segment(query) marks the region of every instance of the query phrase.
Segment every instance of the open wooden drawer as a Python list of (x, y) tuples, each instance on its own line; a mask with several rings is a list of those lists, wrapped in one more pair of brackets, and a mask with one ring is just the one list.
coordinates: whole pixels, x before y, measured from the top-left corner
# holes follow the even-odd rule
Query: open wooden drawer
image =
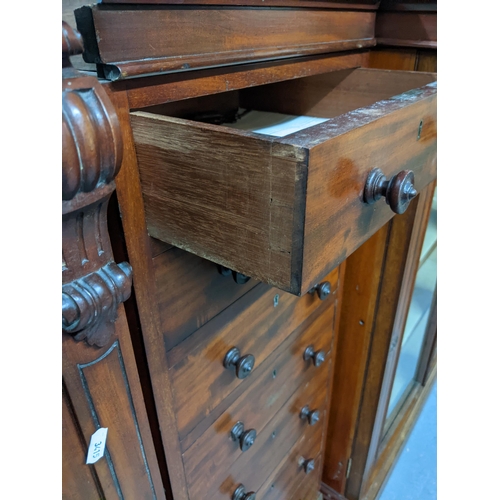
[(407, 179), (402, 187), (392, 176), (410, 169), (414, 174), (414, 188), (418, 192), (436, 177), (436, 79), (435, 74), (365, 69), (350, 69), (253, 88), (221, 96), (240, 108), (329, 119), (284, 137), (278, 137), (144, 111), (133, 112), (131, 118), (135, 141), (148, 227), (150, 235), (246, 275), (298, 295), (307, 292), (393, 216), (394, 212), (383, 198), (370, 204), (366, 202), (365, 187), (370, 172), (377, 167), (391, 182), (386, 199), (402, 205), (411, 187), (411, 179)]

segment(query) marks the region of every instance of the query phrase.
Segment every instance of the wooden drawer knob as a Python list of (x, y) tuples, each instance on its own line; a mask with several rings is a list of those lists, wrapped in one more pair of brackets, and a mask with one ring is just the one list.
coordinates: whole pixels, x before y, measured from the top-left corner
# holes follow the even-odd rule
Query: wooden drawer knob
[(386, 198), (386, 202), (395, 214), (401, 214), (405, 212), (411, 200), (418, 194), (414, 186), (414, 173), (410, 170), (404, 170), (395, 175), (388, 180), (379, 168), (374, 168), (368, 175), (364, 191), (364, 201), (368, 204), (373, 204), (383, 196)]
[(254, 443), (256, 438), (256, 429), (250, 429), (245, 432), (243, 422), (239, 421), (233, 426), (230, 434), (233, 441), (239, 441), (241, 451), (244, 452), (248, 450)]
[(303, 356), (304, 360), (307, 361), (312, 358), (314, 366), (319, 367), (325, 360), (325, 355), (324, 351), (320, 350), (318, 351), (314, 351), (314, 347), (310, 344), (305, 350)]
[(308, 405), (305, 405), (301, 410), (300, 414), (300, 418), (303, 420), (307, 420), (309, 424), (309, 425), (313, 426), (314, 425), (319, 421), (320, 417), (320, 412), (317, 410), (311, 410)]
[(236, 376), (241, 379), (246, 378), (251, 372), (253, 368), (255, 363), (255, 359), (252, 354), (248, 354), (244, 356), (240, 356), (240, 352), (238, 348), (232, 347), (226, 354), (224, 359), (223, 364), (225, 368), (229, 368), (235, 365), (236, 372)]
[(250, 277), (238, 272), (232, 270), (226, 267), (219, 265), (217, 266), (218, 270), (221, 275), (225, 277), (232, 275), (234, 281), (238, 284), (244, 284), (248, 282), (251, 278)]
[(315, 468), (315, 464), (314, 459), (305, 459), (301, 457), (299, 461), (299, 466), (304, 470), (306, 474), (310, 474), (314, 469)]
[(256, 493), (254, 492), (248, 492), (248, 494), (245, 490), (245, 488), (243, 485), (239, 485), (233, 493), (232, 498), (232, 500), (255, 500), (256, 498)]
[(329, 281), (325, 281), (314, 286), (308, 293), (312, 294), (317, 293), (318, 296), (320, 300), (324, 300), (328, 297), (331, 292), (331, 285)]

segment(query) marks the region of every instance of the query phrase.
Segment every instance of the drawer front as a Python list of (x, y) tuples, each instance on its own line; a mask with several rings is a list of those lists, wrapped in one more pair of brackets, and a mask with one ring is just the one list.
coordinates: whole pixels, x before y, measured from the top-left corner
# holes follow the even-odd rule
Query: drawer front
[[(318, 496), (321, 473), (321, 461), (322, 435), (319, 431), (310, 436), (305, 435), (296, 443), (279, 465), (275, 472), (267, 479), (258, 492), (257, 496), (257, 500), (316, 500)], [(308, 460), (313, 459), (315, 467), (313, 471), (306, 475), (304, 468), (300, 465), (303, 459)], [(322, 430), (326, 434), (326, 426)]]
[[(182, 441), (193, 428), (203, 420), (230, 394), (239, 386), (249, 387), (256, 377), (261, 364), (276, 349), (324, 302), (334, 301), (332, 294), (322, 302), (315, 294), (299, 298), (262, 285), (258, 285), (235, 303), (167, 354), (170, 370), (170, 378), (173, 389), (178, 431)], [(254, 368), (246, 378), (238, 378), (234, 367), (225, 368), (223, 362), (228, 352), (234, 347), (238, 348), (241, 356), (251, 355), (255, 358)], [(337, 268), (326, 277), (336, 290), (338, 279)]]
[(244, 284), (237, 284), (232, 277), (220, 275), (216, 264), (174, 247), (167, 251), (155, 257), (153, 261), (156, 281), (156, 296), (165, 348), (169, 350), (177, 345), (258, 284), (255, 280), (251, 280)]
[[(228, 500), (239, 484), (243, 484), (246, 490), (257, 492), (285, 457), (296, 442), (302, 438), (315, 442), (320, 441), (323, 431), (323, 426), (326, 421), (327, 393), (325, 389), (328, 385), (328, 380), (331, 375), (332, 363), (329, 358), (325, 363), (327, 369), (319, 371), (317, 376), (311, 378), (310, 382), (299, 389), (281, 408), (256, 439), (254, 445), (226, 468), (213, 484), (208, 487), (207, 474), (217, 473), (217, 466), (212, 464), (208, 455), (206, 462), (205, 489), (202, 483), (198, 485), (196, 494), (190, 491), (190, 499), (195, 500)], [(299, 417), (301, 409), (308, 404), (319, 411), (321, 423), (311, 426)]]
[(281, 138), (138, 111), (131, 115), (148, 226), (151, 235), (261, 281), (297, 295), (303, 295), (328, 272), (340, 263), (395, 214), (382, 198), (371, 205), (364, 202), (364, 189), (369, 173), (377, 167), (389, 179), (400, 171), (411, 170), (415, 173), (415, 188), (417, 192), (436, 178), (436, 87), (434, 74), (364, 69), (346, 70), (249, 89), (239, 93), (239, 105), (244, 108), (298, 115), (310, 115), (329, 119), (325, 122)]
[[(395, 215), (383, 198), (370, 205), (363, 202), (363, 193), (369, 172), (378, 167), (388, 179), (404, 170), (413, 170), (415, 178), (414, 186), (418, 193), (436, 178), (436, 95), (432, 87), (424, 92), (427, 96), (409, 105), (396, 99), (385, 107), (392, 107), (391, 111), (374, 106), (362, 112), (346, 113), (344, 122), (339, 120), (339, 135), (311, 149), (306, 207), (303, 280), (307, 283), (313, 282), (327, 270), (337, 266)], [(383, 115), (374, 121), (371, 113)], [(351, 126), (356, 120), (363, 125), (358, 127)], [(346, 126), (346, 133), (342, 133), (342, 126)]]
[[(308, 422), (298, 418), (303, 405), (309, 405), (311, 411), (321, 410), (327, 399), (327, 388), (331, 375), (331, 348), (333, 337), (333, 325), (335, 304), (331, 303), (314, 313), (312, 318), (299, 328), (300, 332), (298, 338), (290, 345), (279, 349), (278, 356), (260, 372), (253, 382), (240, 396), (184, 454), (183, 458), (187, 477), (192, 498), (203, 498), (203, 494), (222, 484), (228, 475), (228, 471), (235, 467), (241, 468), (248, 467), (252, 456), (250, 450), (254, 447), (259, 448), (261, 441), (266, 442), (265, 434), (269, 434), (268, 425), (277, 426), (273, 422), (274, 415), (286, 406), (286, 415), (295, 415), (300, 425), (295, 428), (304, 430), (309, 426)], [(239, 443), (229, 439), (232, 427), (239, 421), (243, 423), (245, 431), (253, 429), (257, 432), (254, 444), (247, 450), (243, 452)], [(315, 350), (324, 350), (326, 361), (317, 367), (303, 359), (303, 353), (308, 345), (314, 345)], [(292, 445), (294, 438), (280, 431), (280, 435), (273, 442), (273, 446), (286, 446), (285, 440)], [(327, 421), (321, 414), (315, 426), (320, 427)], [(254, 456), (262, 458), (262, 451), (255, 451)], [(291, 397), (297, 390), (298, 394), (295, 398)]]

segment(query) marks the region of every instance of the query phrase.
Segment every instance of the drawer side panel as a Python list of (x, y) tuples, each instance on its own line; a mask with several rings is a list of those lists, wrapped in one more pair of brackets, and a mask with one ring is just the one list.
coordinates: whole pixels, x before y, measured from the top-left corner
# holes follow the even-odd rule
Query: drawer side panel
[(238, 133), (226, 128), (138, 112), (131, 114), (149, 235), (202, 257), (282, 289), (292, 291), (292, 273), (296, 276), (302, 252), (304, 213), (304, 197), (296, 199), (296, 190), (304, 191), (304, 155), (302, 149), (281, 145), (274, 149), (271, 137), (256, 138), (252, 134)]

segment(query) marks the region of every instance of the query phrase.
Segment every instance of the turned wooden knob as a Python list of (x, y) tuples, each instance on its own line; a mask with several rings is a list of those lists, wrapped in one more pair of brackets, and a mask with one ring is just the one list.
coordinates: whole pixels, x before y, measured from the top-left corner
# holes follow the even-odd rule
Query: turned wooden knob
[(245, 490), (245, 488), (243, 485), (239, 485), (233, 493), (232, 498), (232, 500), (255, 500), (256, 498), (256, 493), (254, 492), (248, 492), (248, 494)]
[(311, 473), (314, 469), (315, 468), (315, 464), (314, 459), (307, 459), (301, 458), (299, 461), (299, 465), (305, 472), (307, 474)]
[(227, 368), (234, 366), (236, 370), (236, 376), (241, 379), (246, 378), (251, 372), (253, 368), (255, 363), (255, 359), (253, 355), (249, 354), (240, 357), (240, 352), (238, 348), (232, 347), (226, 354), (223, 363), (224, 367)]
[(217, 266), (218, 270), (221, 275), (225, 277), (233, 275), (232, 276), (234, 281), (238, 284), (245, 284), (251, 279), (250, 277), (238, 272), (232, 270), (224, 266), (218, 265)]
[(307, 420), (309, 424), (309, 425), (313, 426), (314, 425), (319, 421), (320, 417), (320, 413), (318, 410), (314, 410), (310, 409), (308, 405), (305, 405), (301, 410), (300, 414), (300, 418), (303, 420)]
[(319, 299), (323, 301), (324, 300), (328, 297), (331, 292), (331, 285), (329, 281), (325, 281), (314, 286), (308, 293), (312, 294), (317, 293)]
[(242, 421), (238, 421), (231, 430), (231, 438), (235, 441), (239, 441), (241, 451), (244, 452), (248, 450), (254, 443), (257, 435), (255, 429), (244, 430), (244, 425)]
[(307, 361), (312, 358), (314, 366), (319, 367), (325, 360), (325, 354), (323, 350), (314, 351), (314, 347), (310, 344), (305, 350), (303, 356), (304, 360)]
[(373, 204), (383, 196), (386, 200), (386, 202), (395, 213), (400, 214), (405, 212), (411, 200), (418, 194), (414, 186), (414, 173), (410, 170), (404, 170), (393, 176), (388, 180), (379, 168), (374, 168), (368, 175), (364, 191), (364, 202), (368, 204)]

